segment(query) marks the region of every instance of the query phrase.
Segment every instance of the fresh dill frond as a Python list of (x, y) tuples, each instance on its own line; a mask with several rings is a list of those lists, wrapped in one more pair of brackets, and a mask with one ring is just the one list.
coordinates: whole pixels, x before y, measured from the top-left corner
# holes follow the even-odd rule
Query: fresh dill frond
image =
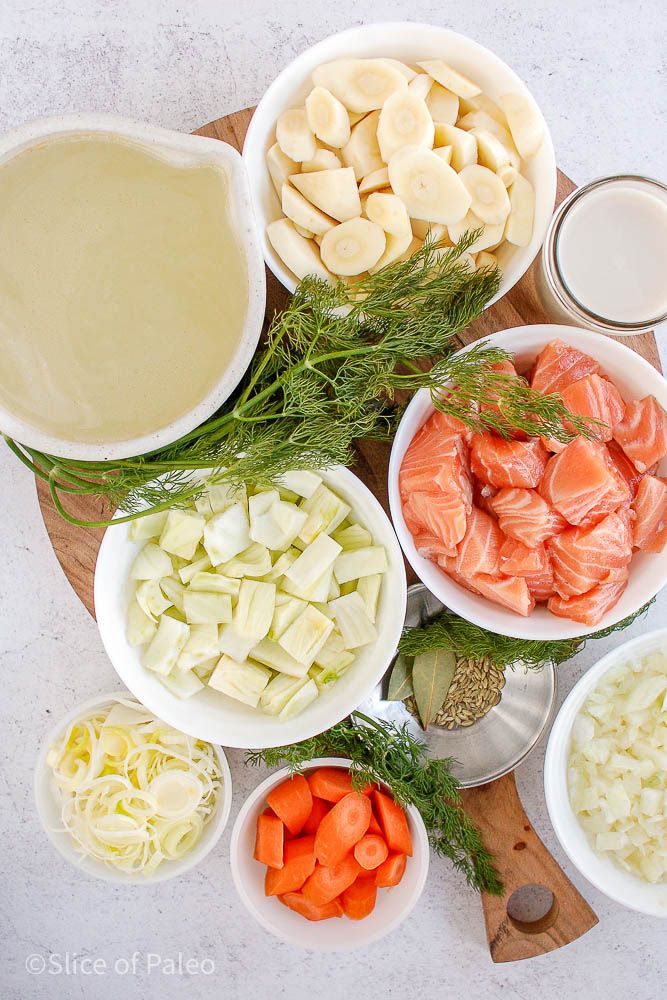
[(486, 660), (492, 665), (502, 669), (516, 665), (537, 670), (549, 662), (557, 665), (571, 658), (583, 649), (588, 641), (605, 637), (623, 630), (648, 611), (653, 601), (646, 604), (635, 613), (616, 624), (582, 637), (559, 640), (529, 640), (496, 634), (461, 618), (450, 611), (444, 610), (425, 625), (405, 629), (399, 643), (399, 652), (406, 656), (414, 656), (435, 650), (452, 649), (459, 658)]
[(477, 233), (466, 233), (455, 247), (444, 248), (427, 240), (410, 259), (392, 264), (351, 287), (341, 282), (333, 286), (312, 276), (301, 281), (286, 308), (272, 319), (266, 339), (233, 397), (208, 421), (163, 450), (119, 461), (87, 462), (58, 458), (8, 442), (15, 454), (48, 483), (55, 508), (71, 523), (92, 527), (106, 526), (111, 520), (83, 521), (68, 514), (63, 498), (69, 494), (94, 495), (121, 509), (126, 521), (152, 511), (190, 504), (208, 483), (252, 481), (267, 485), (287, 469), (324, 469), (353, 462), (355, 442), (360, 439), (389, 440), (397, 425), (406, 394), (427, 386), (437, 407), (455, 415), (477, 429), (491, 429), (506, 435), (516, 428), (566, 441), (577, 431), (593, 434), (568, 412), (558, 395), (545, 397), (531, 391), (524, 380), (510, 379), (492, 367), (510, 356), (485, 342), (457, 354), (454, 336), (476, 319), (500, 285), (497, 267), (471, 271), (462, 261)]
[(322, 733), (300, 743), (247, 753), (245, 762), (255, 765), (264, 764), (271, 768), (287, 765), (292, 771), (297, 771), (309, 760), (324, 756), (348, 757), (352, 762), (353, 787), (359, 789), (378, 781), (389, 786), (397, 802), (403, 807), (411, 805), (418, 809), (426, 826), (432, 851), (450, 860), (472, 888), (493, 895), (501, 895), (503, 890), (501, 879), (493, 864), (493, 857), (483, 844), (479, 831), (464, 811), (460, 793), (460, 787), (451, 770), (452, 761), (448, 759), (433, 759), (427, 756), (425, 744), (413, 736), (406, 727), (373, 719), (359, 712), (353, 712), (350, 718)]

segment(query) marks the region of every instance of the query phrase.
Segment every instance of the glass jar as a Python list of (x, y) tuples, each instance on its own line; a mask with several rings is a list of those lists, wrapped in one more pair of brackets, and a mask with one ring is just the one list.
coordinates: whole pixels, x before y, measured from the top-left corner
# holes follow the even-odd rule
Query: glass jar
[(667, 319), (667, 185), (656, 180), (634, 175), (620, 175), (596, 180), (579, 188), (563, 201), (552, 218), (542, 250), (536, 277), (538, 294), (548, 318), (555, 322), (579, 326), (617, 336), (631, 335), (652, 329)]

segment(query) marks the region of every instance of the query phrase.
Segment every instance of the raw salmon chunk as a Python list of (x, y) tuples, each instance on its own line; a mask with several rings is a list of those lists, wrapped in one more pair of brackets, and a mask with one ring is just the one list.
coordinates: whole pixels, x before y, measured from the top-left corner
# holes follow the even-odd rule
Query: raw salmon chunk
[(505, 487), (531, 488), (537, 486), (543, 475), (548, 457), (547, 451), (539, 439), (532, 439), (527, 441), (505, 440), (493, 434), (485, 433), (474, 437), (471, 446), (471, 466), (473, 474), (484, 483), (500, 488)]
[(459, 585), (475, 594), (479, 594), (479, 592), (472, 583), (471, 580), (465, 578), (458, 573), (456, 569), (456, 556), (444, 556), (437, 559), (438, 565)]
[(404, 500), (413, 492), (429, 492), (434, 490), (435, 477), (441, 470), (448, 460), (460, 454), (465, 425), (456, 419), (436, 410), (415, 435), (404, 456), (399, 475), (399, 485), (401, 496)]
[(649, 552), (661, 552), (667, 542), (667, 484), (665, 480), (651, 476), (645, 476), (640, 484), (632, 506), (635, 516), (633, 527), (633, 543), (636, 548)]
[(599, 371), (599, 365), (594, 359), (559, 340), (555, 340), (546, 345), (538, 357), (532, 373), (531, 384), (532, 388), (546, 394), (563, 391), (567, 386), (581, 378)]
[(489, 505), (498, 518), (499, 526), (504, 534), (530, 547), (535, 547), (550, 537), (567, 527), (567, 523), (561, 515), (550, 507), (536, 490), (528, 489), (504, 488), (489, 500)]
[(570, 619), (587, 625), (594, 626), (600, 622), (606, 613), (614, 607), (627, 585), (627, 577), (621, 580), (596, 586), (585, 594), (566, 599), (554, 595), (548, 602), (548, 608), (554, 615)]
[(630, 500), (630, 489), (614, 467), (603, 444), (578, 437), (559, 454), (549, 459), (539, 491), (542, 497), (572, 525), (582, 525), (595, 523)]
[(540, 577), (547, 573), (549, 561), (544, 543), (532, 548), (515, 539), (507, 538), (503, 543), (500, 552), (500, 572), (507, 576)]
[(524, 577), (531, 596), (537, 602), (545, 601), (554, 596), (553, 573), (551, 561), (547, 556), (547, 562), (543, 572), (536, 574), (528, 575)]
[(644, 473), (639, 472), (616, 441), (612, 439), (606, 445), (610, 459), (614, 467), (628, 485), (632, 496), (636, 495), (639, 484), (643, 477)]
[(458, 573), (465, 578), (470, 579), (477, 574), (496, 574), (499, 570), (500, 552), (504, 537), (495, 519), (483, 511), (473, 507), (468, 519), (464, 537), (458, 546), (455, 568)]
[(492, 576), (485, 574), (475, 574), (470, 582), (480, 595), (513, 611), (523, 616), (528, 616), (535, 606), (535, 601), (529, 590), (525, 579), (518, 577)]
[(566, 387), (562, 392), (563, 402), (571, 412), (585, 418), (592, 418), (599, 422), (595, 427), (595, 437), (603, 442), (611, 439), (613, 427), (622, 420), (625, 408), (624, 402), (619, 392), (611, 382), (594, 373), (577, 380)]
[(632, 401), (627, 404), (623, 418), (614, 428), (613, 436), (633, 463), (639, 472), (645, 472), (667, 454), (667, 415), (654, 396), (648, 396), (638, 401)]
[(566, 599), (586, 593), (599, 583), (606, 582), (611, 571), (628, 566), (632, 555), (632, 539), (629, 519), (626, 514), (612, 513), (593, 527), (568, 529), (548, 542), (548, 547), (552, 562), (554, 578), (554, 589), (559, 596)]
[(468, 509), (463, 494), (453, 489), (447, 493), (440, 491), (433, 493), (418, 492), (411, 494), (404, 504), (403, 511), (406, 524), (412, 535), (423, 534), (434, 536), (439, 539), (447, 552), (453, 554), (458, 543), (464, 536), (466, 529)]

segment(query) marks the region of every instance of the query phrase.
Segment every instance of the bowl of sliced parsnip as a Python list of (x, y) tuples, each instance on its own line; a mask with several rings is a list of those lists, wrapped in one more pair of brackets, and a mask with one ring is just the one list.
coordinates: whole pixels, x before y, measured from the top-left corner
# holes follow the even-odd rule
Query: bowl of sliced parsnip
[(541, 246), (554, 208), (557, 172), (553, 146), (544, 117), (525, 84), (501, 59), (471, 39), (445, 28), (408, 22), (364, 25), (327, 38), (298, 56), (272, 83), (254, 113), (243, 148), (266, 263), (278, 280), (291, 291), (308, 273), (352, 284), (390, 263), (413, 255), (427, 237), (451, 247), (468, 231), (480, 231), (464, 259), (472, 269), (498, 265), (502, 280), (494, 301), (506, 294), (527, 270)]

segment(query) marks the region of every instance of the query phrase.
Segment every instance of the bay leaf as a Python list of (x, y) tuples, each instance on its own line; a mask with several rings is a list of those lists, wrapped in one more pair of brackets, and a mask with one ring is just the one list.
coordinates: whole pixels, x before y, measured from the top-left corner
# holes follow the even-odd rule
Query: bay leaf
[(412, 674), (412, 658), (399, 654), (396, 659), (390, 677), (388, 689), (388, 700), (402, 701), (413, 695)]
[(434, 650), (417, 655), (414, 660), (412, 672), (412, 683), (417, 706), (423, 727), (427, 729), (430, 723), (443, 705), (456, 668), (456, 657), (452, 650)]

